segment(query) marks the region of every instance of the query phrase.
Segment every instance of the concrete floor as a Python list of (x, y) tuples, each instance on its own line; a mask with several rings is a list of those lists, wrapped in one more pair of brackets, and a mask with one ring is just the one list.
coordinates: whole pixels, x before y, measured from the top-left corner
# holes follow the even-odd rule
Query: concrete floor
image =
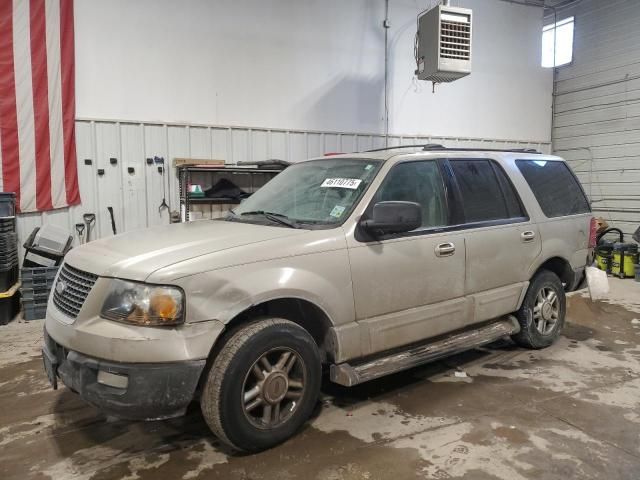
[(536, 352), (520, 349), (506, 341), (351, 389), (327, 385), (315, 417), (301, 433), (280, 447), (253, 456), (234, 455), (222, 448), (206, 428), (197, 407), (185, 418), (153, 423), (133, 423), (106, 417), (63, 388), (55, 392), (49, 388), (38, 355), (42, 322), (16, 322), (0, 328), (0, 479), (181, 479), (210, 478), (233, 479), (395, 479), (431, 478), (506, 479), (640, 479), (640, 282), (612, 280), (612, 293), (607, 301), (593, 303), (580, 293), (569, 297), (568, 322), (562, 338), (553, 347)]

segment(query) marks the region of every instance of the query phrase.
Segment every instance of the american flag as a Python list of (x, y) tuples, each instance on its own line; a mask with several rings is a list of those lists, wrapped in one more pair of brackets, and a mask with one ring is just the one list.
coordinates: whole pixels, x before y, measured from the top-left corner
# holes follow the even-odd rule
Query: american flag
[(0, 177), (3, 191), (16, 193), (18, 211), (27, 212), (50, 210), (80, 203), (78, 182), (74, 124), (75, 114), (74, 27), (73, 0), (0, 0)]

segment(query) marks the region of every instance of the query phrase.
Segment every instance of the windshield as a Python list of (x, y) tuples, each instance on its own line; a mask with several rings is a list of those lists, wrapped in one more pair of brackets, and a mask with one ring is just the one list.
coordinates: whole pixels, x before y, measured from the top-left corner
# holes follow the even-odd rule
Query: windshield
[(275, 224), (289, 222), (294, 226), (300, 225), (307, 229), (311, 225), (334, 225), (341, 224), (349, 214), (374, 177), (381, 163), (377, 160), (370, 160), (337, 158), (302, 162), (290, 166), (266, 184), (254, 194), (233, 210), (227, 219), (245, 221), (268, 221)]

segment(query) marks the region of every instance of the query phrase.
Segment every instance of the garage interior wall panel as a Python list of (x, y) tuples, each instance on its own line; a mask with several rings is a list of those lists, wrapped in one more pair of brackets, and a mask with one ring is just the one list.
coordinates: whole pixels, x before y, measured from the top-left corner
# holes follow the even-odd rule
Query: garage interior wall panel
[[(333, 0), (311, 1), (273, 0), (193, 0), (186, 2), (163, 0), (83, 0), (76, 3), (76, 100), (78, 117), (213, 125), (254, 126), (306, 131), (385, 132), (385, 50), (384, 35), (385, 0)], [(393, 0), (389, 1), (388, 58), (388, 106), (389, 132), (396, 134), (463, 136), (467, 137), (550, 140), (552, 72), (540, 66), (540, 42), (543, 19), (543, 8), (498, 0), (455, 0), (452, 4), (474, 9), (473, 68), (471, 75), (451, 84), (440, 84), (432, 94), (432, 84), (415, 79), (414, 40), (417, 14), (435, 5), (438, 1)], [(190, 132), (193, 150), (208, 148), (200, 142), (200, 131)], [(271, 147), (275, 156), (283, 157), (284, 139), (278, 138)], [(231, 143), (212, 142), (214, 151), (231, 152)], [(246, 145), (239, 130), (232, 140), (237, 147)], [(285, 145), (296, 150), (305, 141), (296, 139)], [(345, 137), (343, 150), (353, 150), (352, 138)]]
[[(179, 193), (176, 172), (173, 163), (175, 158), (219, 159), (229, 163), (270, 159), (281, 159), (293, 162), (327, 153), (361, 151), (385, 146), (385, 136), (375, 133), (329, 132), (219, 126), (125, 122), (87, 119), (76, 121), (78, 171), (82, 205), (48, 212), (24, 214), (18, 217), (18, 230), (21, 240), (26, 238), (35, 227), (47, 223), (66, 228), (75, 235), (74, 224), (83, 222), (82, 215), (86, 213), (96, 213), (96, 222), (92, 235), (93, 239), (112, 236), (111, 222), (107, 207), (113, 208), (118, 233), (170, 223), (167, 209), (158, 210), (163, 198), (163, 176), (156, 163), (147, 164), (146, 158), (163, 158), (165, 169), (164, 183), (167, 203), (172, 210), (178, 210)], [(409, 136), (393, 135), (388, 138), (388, 145), (402, 145), (438, 143), (448, 146), (494, 148), (532, 148), (549, 153), (550, 143), (541, 142), (426, 136)], [(99, 168), (104, 170), (104, 175), (98, 175)], [(85, 164), (85, 159), (91, 161), (89, 165)]]
[(584, 0), (573, 7), (559, 11), (558, 20), (573, 15), (575, 20), (573, 63), (560, 67), (556, 76), (553, 127), (553, 151), (567, 159), (579, 178), (592, 202), (594, 213), (629, 235), (640, 225), (640, 27), (640, 2), (633, 0)]

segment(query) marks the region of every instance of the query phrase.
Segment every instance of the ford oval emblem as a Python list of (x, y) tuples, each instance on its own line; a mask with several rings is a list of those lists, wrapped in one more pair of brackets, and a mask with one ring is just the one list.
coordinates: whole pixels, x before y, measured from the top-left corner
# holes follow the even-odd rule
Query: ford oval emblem
[(56, 291), (58, 294), (62, 294), (65, 290), (66, 289), (66, 285), (64, 281), (60, 280), (59, 280), (56, 285)]

